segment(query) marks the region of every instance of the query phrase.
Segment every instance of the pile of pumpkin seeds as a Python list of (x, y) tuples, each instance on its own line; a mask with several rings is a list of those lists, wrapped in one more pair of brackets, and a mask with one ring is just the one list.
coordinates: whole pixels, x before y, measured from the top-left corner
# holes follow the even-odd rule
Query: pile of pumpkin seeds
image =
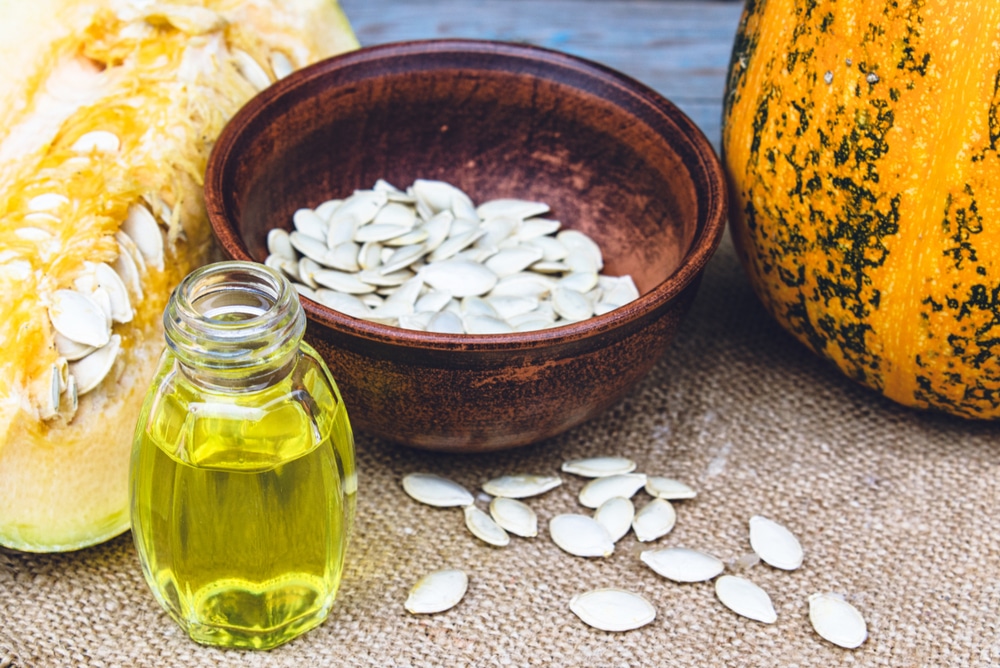
[[(553, 543), (572, 556), (603, 559), (613, 554), (616, 543), (631, 530), (639, 542), (653, 542), (672, 532), (677, 519), (674, 503), (694, 498), (698, 493), (683, 482), (666, 477), (636, 473), (636, 462), (622, 456), (603, 456), (564, 462), (561, 471), (590, 479), (577, 494), (580, 505), (594, 512), (558, 514), (549, 521), (548, 532)], [(745, 576), (747, 571), (761, 561), (773, 568), (790, 571), (801, 567), (805, 553), (797, 537), (779, 522), (757, 514), (748, 523), (751, 552), (728, 564), (708, 553), (682, 546), (641, 551), (640, 561), (663, 578), (678, 583), (714, 581), (717, 600), (736, 614), (766, 624), (775, 623), (778, 617), (768, 593)], [(506, 475), (486, 481), (481, 488), (490, 498), (488, 513), (476, 506), (473, 494), (459, 483), (432, 473), (410, 473), (401, 480), (404, 491), (418, 502), (441, 508), (461, 507), (467, 528), (476, 538), (498, 548), (510, 544), (512, 534), (527, 538), (538, 536), (538, 518), (525, 501), (562, 485), (560, 475)], [(589, 626), (609, 632), (629, 631), (644, 626), (655, 620), (656, 608), (639, 594), (616, 588), (600, 588), (575, 595), (569, 603), (570, 610)], [(858, 610), (836, 593), (813, 593), (809, 598), (809, 618), (816, 633), (831, 643), (850, 650), (859, 646), (867, 639), (867, 624)], [(468, 589), (469, 577), (461, 569), (445, 569), (427, 574), (414, 585), (404, 607), (413, 614), (444, 612), (458, 604)], [(632, 500), (641, 489), (652, 498), (637, 511)]]
[(267, 265), (287, 275), (301, 295), (352, 317), (404, 328), (438, 333), (491, 334), (530, 331), (560, 326), (605, 314), (640, 297), (631, 276), (603, 276), (603, 255), (597, 243), (579, 230), (563, 229), (559, 221), (542, 217), (550, 211), (546, 203), (515, 199), (497, 199), (475, 206), (467, 194), (447, 182), (417, 179), (405, 192), (380, 179), (371, 190), (358, 190), (345, 199), (326, 201), (314, 209), (302, 208), (293, 214), (293, 232), (278, 228), (269, 231)]

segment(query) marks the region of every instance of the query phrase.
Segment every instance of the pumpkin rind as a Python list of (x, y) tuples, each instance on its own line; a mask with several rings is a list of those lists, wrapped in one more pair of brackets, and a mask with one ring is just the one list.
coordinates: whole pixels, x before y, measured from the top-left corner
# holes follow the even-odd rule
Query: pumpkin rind
[(962, 0), (888, 0), (865, 3), (830, 0), (748, 0), (734, 45), (724, 107), (723, 154), (731, 189), (732, 235), (754, 288), (768, 310), (788, 331), (850, 376), (901, 403), (976, 418), (1000, 417), (1000, 4)]

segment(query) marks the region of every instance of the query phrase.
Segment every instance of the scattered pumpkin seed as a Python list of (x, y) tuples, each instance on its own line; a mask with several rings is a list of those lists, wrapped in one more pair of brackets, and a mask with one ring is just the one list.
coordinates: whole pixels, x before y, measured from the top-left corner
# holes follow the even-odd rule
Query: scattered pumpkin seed
[(520, 474), (516, 475), (507, 475), (492, 479), (483, 484), (482, 488), (486, 493), (496, 497), (503, 497), (515, 499), (526, 498), (542, 494), (562, 484), (562, 479), (557, 476)]
[(510, 538), (506, 531), (489, 515), (474, 505), (468, 505), (463, 508), (466, 526), (474, 536), (491, 545), (499, 547), (503, 547), (509, 544)]
[(741, 577), (730, 575), (723, 575), (715, 581), (715, 589), (717, 597), (727, 608), (744, 617), (770, 625), (776, 621), (777, 615), (768, 593), (751, 581)]
[(496, 497), (490, 503), (489, 507), (490, 515), (498, 525), (508, 532), (523, 537), (537, 537), (537, 515), (531, 507), (516, 499), (501, 497)]
[(639, 542), (650, 542), (668, 534), (675, 527), (677, 516), (673, 505), (665, 499), (655, 498), (647, 504), (636, 513), (632, 522), (632, 528)]
[(451, 480), (431, 473), (413, 473), (405, 476), (402, 481), (403, 490), (410, 496), (419, 502), (436, 507), (464, 507), (473, 504), (474, 500), (473, 495), (466, 488)]
[(608, 557), (614, 552), (614, 543), (605, 528), (591, 517), (577, 514), (561, 514), (552, 518), (549, 523), (550, 536), (556, 545), (571, 555), (583, 557)]
[(645, 491), (651, 496), (672, 501), (675, 500), (682, 500), (694, 498), (698, 494), (695, 490), (686, 484), (676, 480), (659, 476), (648, 476), (645, 486)]
[(612, 497), (600, 505), (594, 512), (594, 519), (605, 528), (611, 538), (615, 543), (627, 534), (631, 528), (635, 514), (634, 505), (630, 499), (622, 497)]
[(613, 588), (605, 588), (590, 591), (575, 595), (570, 602), (570, 610), (589, 626), (608, 632), (622, 632), (636, 629), (655, 621), (656, 611), (652, 604), (640, 595), (625, 590)]
[(864, 618), (858, 610), (839, 595), (831, 593), (814, 593), (809, 598), (809, 618), (814, 629), (821, 637), (834, 644), (847, 649), (853, 649), (859, 647), (867, 638), (867, 626)]
[(710, 580), (722, 573), (724, 569), (724, 565), (722, 561), (712, 555), (692, 549), (679, 547), (674, 547), (655, 550), (644, 551), (640, 555), (640, 560), (661, 576), (676, 582), (686, 583), (699, 582)]
[(404, 608), (412, 614), (432, 614), (446, 611), (459, 603), (467, 592), (468, 586), (468, 577), (465, 572), (458, 569), (442, 569), (428, 574), (419, 579), (410, 591)]
[(759, 515), (751, 517), (749, 524), (750, 544), (754, 551), (767, 565), (784, 570), (794, 570), (800, 567), (803, 561), (803, 550), (798, 540), (788, 529), (774, 521)]
[(579, 502), (585, 507), (595, 509), (607, 500), (614, 497), (621, 497), (630, 498), (645, 485), (647, 478), (645, 474), (627, 473), (596, 478), (584, 485), (579, 494)]
[(628, 458), (615, 456), (601, 456), (567, 461), (560, 466), (562, 471), (583, 477), (594, 478), (634, 472), (637, 463)]

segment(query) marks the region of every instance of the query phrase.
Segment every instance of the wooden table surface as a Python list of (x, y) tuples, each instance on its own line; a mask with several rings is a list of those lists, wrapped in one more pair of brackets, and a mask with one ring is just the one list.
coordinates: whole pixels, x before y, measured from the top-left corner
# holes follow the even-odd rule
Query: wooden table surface
[(720, 138), (721, 102), (732, 40), (744, 3), (732, 0), (486, 0), (471, 2), (463, 0), (342, 0), (341, 4), (363, 45), (428, 38), (472, 38), (519, 42), (555, 49), (602, 63), (628, 75), (657, 90), (691, 116), (718, 149)]

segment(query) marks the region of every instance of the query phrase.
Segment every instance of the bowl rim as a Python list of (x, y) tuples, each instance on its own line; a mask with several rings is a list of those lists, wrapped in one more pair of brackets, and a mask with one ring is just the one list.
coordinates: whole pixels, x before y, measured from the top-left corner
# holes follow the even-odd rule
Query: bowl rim
[(206, 207), (212, 229), (226, 254), (235, 259), (256, 262), (229, 220), (231, 194), (225, 188), (231, 156), (245, 128), (254, 128), (257, 120), (283, 99), (307, 91), (320, 80), (343, 70), (368, 68), (382, 60), (403, 58), (415, 62), (415, 58), (465, 54), (486, 55), (515, 62), (527, 60), (547, 68), (568, 69), (629, 96), (678, 129), (678, 135), (686, 137), (689, 152), (699, 160), (688, 168), (694, 174), (699, 166), (709, 191), (697, 198), (699, 207), (704, 207), (704, 225), (696, 233), (679, 266), (672, 274), (634, 301), (599, 316), (549, 329), (497, 334), (440, 334), (385, 325), (349, 316), (306, 297), (300, 299), (309, 319), (333, 331), (372, 342), (431, 351), (521, 350), (558, 345), (631, 325), (661, 310), (697, 279), (721, 243), (727, 218), (728, 194), (720, 159), (702, 130), (671, 101), (640, 81), (600, 63), (559, 51), (534, 45), (482, 39), (420, 39), (367, 46), (324, 59), (300, 69), (264, 89), (243, 105), (224, 127), (209, 156), (204, 185)]

